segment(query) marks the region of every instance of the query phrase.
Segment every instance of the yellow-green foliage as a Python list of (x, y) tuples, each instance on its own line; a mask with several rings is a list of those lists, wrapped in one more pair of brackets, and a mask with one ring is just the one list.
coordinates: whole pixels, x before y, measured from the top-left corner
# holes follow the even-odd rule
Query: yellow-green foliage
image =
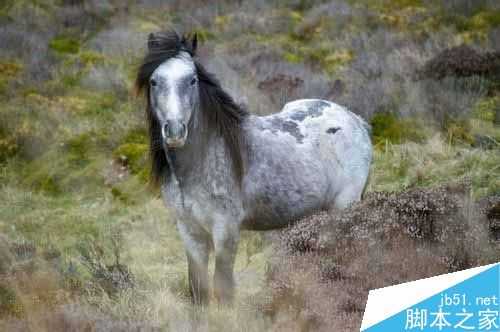
[(102, 190), (102, 186), (104, 181), (103, 174), (107, 161), (100, 151), (100, 141), (101, 139), (97, 133), (91, 131), (80, 134), (73, 134), (58, 145), (49, 147), (33, 160), (22, 168), (22, 182), (26, 187), (36, 191), (41, 191), (51, 195), (66, 194), (73, 191), (86, 192), (91, 192), (97, 190)]
[(22, 69), (22, 65), (19, 64), (14, 62), (0, 62), (0, 77), (11, 78), (11, 77), (15, 77)]
[(143, 127), (137, 127), (139, 128), (134, 128), (128, 131), (123, 139), (124, 143), (133, 143), (146, 144), (147, 142), (147, 132), (145, 128)]
[(495, 113), (500, 107), (500, 96), (491, 97), (481, 98), (475, 105), (473, 109), (473, 116), (484, 121), (493, 122), (495, 119)]
[(293, 53), (289, 52), (284, 52), (283, 56), (285, 60), (291, 63), (300, 63), (304, 61), (303, 57), (302, 57), (298, 54)]
[(0, 126), (0, 163), (4, 162), (9, 158), (13, 156), (18, 152), (19, 148), (19, 147), (14, 137), (11, 136), (7, 134), (5, 129)]
[(64, 148), (67, 155), (69, 161), (76, 166), (81, 166), (88, 162), (89, 155), (88, 154), (90, 148), (91, 142), (91, 138), (89, 133), (85, 133), (71, 138), (65, 143)]
[(490, 10), (486, 11), (482, 11), (469, 18), (452, 13), (451, 13), (449, 18), (455, 25), (459, 31), (484, 31), (496, 27), (500, 26), (500, 10)]
[(209, 40), (211, 40), (215, 38), (215, 36), (210, 30), (201, 28), (197, 28), (192, 31), (192, 33), (197, 35), (198, 42), (205, 42)]
[(387, 142), (397, 144), (407, 141), (422, 142), (425, 138), (425, 130), (420, 122), (415, 119), (399, 119), (394, 113), (386, 112), (378, 112), (372, 117), (371, 121), (373, 142), (377, 146), (381, 147)]
[(17, 76), (21, 72), (23, 67), (19, 64), (15, 62), (4, 62), (0, 61), (0, 95), (4, 93), (10, 80), (11, 80)]
[(120, 145), (113, 153), (114, 158), (121, 160), (127, 164), (133, 174), (137, 174), (142, 171), (145, 167), (145, 162), (147, 154), (147, 144), (131, 143), (125, 143), (127, 144)]
[(227, 15), (219, 15), (215, 17), (214, 23), (216, 27), (220, 30), (222, 30), (226, 29), (228, 25), (230, 25), (232, 18), (231, 16)]
[(381, 0), (373, 1), (367, 0), (369, 1), (362, 1), (361, 3), (376, 14), (366, 23), (380, 25), (380, 24), (403, 31), (419, 29), (419, 25), (418, 27), (413, 19), (416, 16), (426, 12), (427, 9), (422, 0), (398, 0), (394, 1), (390, 0)]
[(471, 131), (471, 124), (469, 119), (461, 118), (456, 119), (449, 117), (444, 120), (443, 129), (447, 137), (449, 144), (472, 144), (474, 141)]
[(18, 317), (22, 315), (23, 311), (23, 307), (18, 298), (15, 291), (7, 285), (0, 284), (0, 318), (11, 316), (16, 316)]
[(59, 53), (64, 54), (75, 54), (79, 52), (80, 46), (80, 42), (77, 40), (73, 38), (65, 36), (58, 36), (60, 37), (56, 37), (50, 41), (49, 46), (51, 49)]
[(81, 61), (84, 65), (88, 66), (92, 66), (105, 62), (105, 57), (101, 54), (96, 52), (85, 50), (87, 51), (82, 51), (79, 55)]
[(283, 37), (282, 36), (275, 39), (266, 39), (264, 43), (269, 44), (277, 43), (283, 50), (283, 59), (288, 62), (293, 63), (299, 63), (306, 62), (318, 70), (325, 72), (332, 75), (338, 68), (351, 62), (354, 57), (353, 53), (349, 50), (343, 49), (336, 49), (330, 42), (320, 42), (316, 40), (309, 40), (309, 43), (292, 36)]
[(303, 13), (302, 13), (299, 11), (290, 11), (289, 14), (289, 16), (291, 20), (293, 25), (295, 25), (301, 23), (303, 20)]

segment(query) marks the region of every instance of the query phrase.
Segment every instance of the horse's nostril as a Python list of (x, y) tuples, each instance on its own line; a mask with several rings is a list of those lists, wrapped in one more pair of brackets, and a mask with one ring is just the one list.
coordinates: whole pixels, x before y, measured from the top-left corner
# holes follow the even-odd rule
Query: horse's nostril
[(163, 125), (162, 130), (161, 128), (162, 132), (163, 139), (176, 139), (176, 140), (185, 138), (185, 137), (187, 133), (187, 128), (185, 124), (181, 121), (173, 120), (167, 120), (165, 124)]
[(162, 128), (162, 136), (165, 140), (168, 136), (168, 130), (169, 126), (168, 125), (168, 121)]

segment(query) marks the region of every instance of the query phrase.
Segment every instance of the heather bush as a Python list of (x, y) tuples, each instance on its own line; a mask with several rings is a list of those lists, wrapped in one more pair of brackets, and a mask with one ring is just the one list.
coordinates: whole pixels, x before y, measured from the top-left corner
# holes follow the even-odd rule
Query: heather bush
[(363, 202), (357, 203), (343, 212), (321, 213), (302, 220), (292, 227), (280, 233), (276, 240), (276, 253), (271, 260), (268, 276), (273, 297), (267, 308), (269, 315), (280, 324), (279, 316), (285, 313), (296, 318), (287, 325), (299, 330), (302, 325), (307, 330), (330, 331), (333, 325), (338, 330), (358, 330), (369, 290), (495, 262), (498, 245), (490, 235), (494, 230), (490, 227), (486, 214), (500, 202), (500, 197), (492, 196), (486, 208), (480, 209), (479, 204), (470, 200), (468, 193), (470, 189), (467, 185), (460, 184), (430, 189), (420, 189), (394, 193), (373, 192), (367, 195)]

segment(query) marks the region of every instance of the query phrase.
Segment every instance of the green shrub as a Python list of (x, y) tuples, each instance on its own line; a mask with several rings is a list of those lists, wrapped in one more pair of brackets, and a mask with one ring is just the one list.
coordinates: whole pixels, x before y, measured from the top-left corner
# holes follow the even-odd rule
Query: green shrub
[(115, 109), (118, 103), (116, 96), (111, 93), (100, 93), (98, 94), (93, 94), (86, 96), (87, 100), (87, 106), (84, 112), (84, 115), (89, 116), (102, 116), (104, 120), (111, 119), (112, 114), (112, 110)]
[(407, 141), (422, 142), (425, 138), (425, 134), (424, 129), (420, 122), (415, 119), (399, 119), (394, 113), (388, 112), (378, 112), (372, 117), (371, 121), (373, 141), (375, 145), (379, 145), (383, 144), (387, 141), (394, 144), (399, 144)]
[(126, 204), (128, 204), (130, 203), (130, 199), (129, 195), (123, 192), (123, 191), (116, 187), (112, 187), (114, 188), (111, 188), (111, 193), (113, 197), (114, 198), (119, 200)]
[(56, 37), (50, 41), (49, 46), (50, 48), (58, 53), (65, 54), (75, 54), (79, 52), (80, 46), (80, 42), (77, 40), (70, 37), (62, 36), (58, 36), (60, 37)]
[(66, 149), (68, 159), (70, 163), (76, 166), (81, 166), (85, 164), (89, 161), (88, 153), (90, 148), (91, 142), (91, 138), (89, 133), (85, 133), (74, 137), (68, 140), (65, 145), (65, 151)]
[(496, 10), (492, 11), (489, 11), (485, 13), (485, 19), (491, 27), (496, 27), (500, 26), (500, 10)]
[(79, 56), (82, 63), (87, 66), (92, 66), (105, 62), (105, 57), (101, 54), (96, 52), (90, 51), (83, 51)]
[(197, 35), (198, 42), (202, 42), (202, 43), (210, 40), (215, 39), (215, 35), (210, 31), (206, 29), (199, 28), (193, 30), (192, 33)]
[(131, 143), (126, 143), (119, 146), (113, 153), (113, 157), (121, 162), (126, 164), (129, 168), (133, 174), (137, 174), (141, 172), (145, 167), (145, 163), (147, 152), (147, 144)]
[(124, 143), (131, 143), (146, 144), (147, 142), (148, 137), (147, 136), (147, 132), (146, 128), (142, 127), (138, 127), (140, 128), (134, 128), (128, 131), (123, 139)]
[(46, 177), (43, 177), (38, 184), (38, 189), (44, 192), (52, 194), (59, 194), (61, 193), (61, 189), (54, 175), (46, 175)]
[(304, 60), (302, 56), (298, 54), (290, 52), (285, 52), (283, 55), (284, 60), (290, 63), (294, 63), (294, 64), (303, 62), (303, 60)]
[(472, 113), (474, 117), (481, 120), (490, 122), (494, 122), (497, 110), (500, 106), (500, 96), (495, 96), (497, 97), (492, 97), (482, 98), (475, 104), (473, 109), (473, 113)]

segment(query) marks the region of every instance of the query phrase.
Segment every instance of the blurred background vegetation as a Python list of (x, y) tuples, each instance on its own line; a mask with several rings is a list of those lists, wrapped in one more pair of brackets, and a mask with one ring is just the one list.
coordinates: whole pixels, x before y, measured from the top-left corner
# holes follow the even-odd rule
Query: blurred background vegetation
[[(495, 0), (332, 0), (220, 1), (100, 0), (4, 0), (0, 2), (0, 330), (83, 330), (89, 326), (98, 330), (191, 330), (193, 323), (189, 306), (184, 252), (173, 225), (156, 192), (148, 189), (147, 144), (142, 100), (133, 94), (133, 81), (149, 33), (167, 28), (197, 33), (202, 43), (198, 56), (239, 102), (256, 114), (276, 113), (288, 101), (300, 98), (323, 98), (344, 105), (371, 123), (375, 154), (368, 191), (398, 191), (415, 187), (428, 187), (463, 179), (471, 182), (471, 197), (478, 198), (500, 194), (500, 3)], [(262, 234), (244, 234), (237, 263), (238, 301), (234, 309), (210, 309), (210, 329), (261, 330), (271, 327), (272, 320), (256, 302), (266, 301), (266, 262), (271, 248)]]

